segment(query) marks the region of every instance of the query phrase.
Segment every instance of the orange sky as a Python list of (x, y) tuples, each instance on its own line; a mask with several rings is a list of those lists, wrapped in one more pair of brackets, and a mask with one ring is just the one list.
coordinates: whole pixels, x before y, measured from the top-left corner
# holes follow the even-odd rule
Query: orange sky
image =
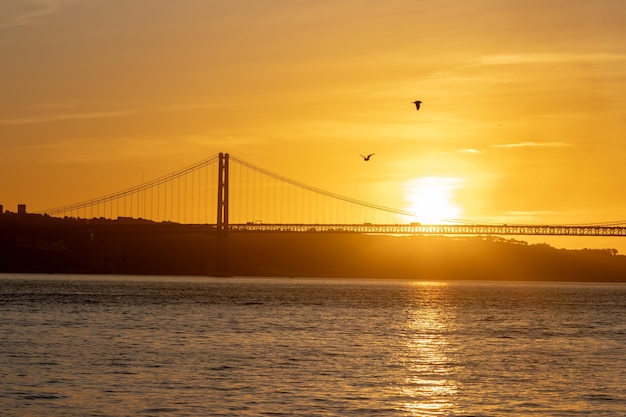
[[(421, 197), (445, 201), (441, 210), (464, 220), (515, 223), (584, 223), (626, 220), (625, 126), (626, 122), (626, 2), (619, 0), (445, 0), (343, 1), (78, 0), (3, 0), (0, 4), (0, 80), (0, 202), (7, 211), (24, 202), (32, 212), (114, 192), (173, 171), (220, 152), (227, 152), (270, 170), (311, 185), (386, 206), (411, 209)], [(410, 102), (417, 98), (425, 103), (418, 113)], [(358, 154), (377, 153), (365, 164)], [(601, 246), (619, 247), (614, 239)]]

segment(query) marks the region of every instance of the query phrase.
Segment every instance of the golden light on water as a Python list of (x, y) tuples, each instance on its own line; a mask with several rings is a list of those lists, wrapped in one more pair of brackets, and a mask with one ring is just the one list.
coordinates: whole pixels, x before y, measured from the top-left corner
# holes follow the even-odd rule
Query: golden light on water
[[(454, 370), (453, 359), (449, 357), (450, 346), (446, 336), (453, 324), (453, 312), (445, 307), (445, 288), (448, 284), (444, 283), (432, 282), (430, 283), (414, 283), (411, 290), (415, 292), (413, 307), (408, 313), (406, 326), (407, 330), (407, 340), (400, 358), (407, 371), (407, 375), (402, 394), (411, 400), (405, 400), (401, 407), (415, 416), (430, 415), (444, 415), (454, 407), (453, 399), (457, 391), (457, 383), (453, 374)], [(428, 291), (423, 291), (420, 287), (429, 286)], [(441, 287), (441, 291), (434, 290), (432, 286)]]
[(463, 210), (457, 204), (454, 199), (456, 190), (460, 188), (462, 182), (460, 178), (452, 177), (432, 176), (411, 179), (404, 186), (404, 200), (409, 203), (405, 210), (415, 213), (419, 222), (426, 224), (435, 224), (444, 222), (450, 219), (457, 219), (462, 216)]

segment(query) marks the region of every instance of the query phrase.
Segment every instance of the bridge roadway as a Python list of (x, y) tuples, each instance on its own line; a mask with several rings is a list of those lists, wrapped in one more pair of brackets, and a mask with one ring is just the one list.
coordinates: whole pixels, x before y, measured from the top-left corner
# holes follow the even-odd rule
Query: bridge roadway
[(432, 225), (410, 224), (280, 224), (249, 223), (245, 224), (229, 224), (229, 231), (234, 232), (337, 232), (383, 234), (447, 235), (537, 235), (560, 236), (603, 236), (626, 237), (626, 226), (591, 226), (561, 225), (518, 225), (496, 224), (442, 224)]
[[(355, 233), (370, 234), (424, 235), (506, 235), (581, 236), (626, 237), (626, 226), (555, 225), (483, 224), (438, 224), (434, 225), (412, 224), (376, 224), (372, 223), (350, 224), (287, 224), (255, 223), (231, 224), (227, 226), (230, 233), (285, 232)], [(37, 229), (88, 229), (92, 231), (102, 231), (136, 233), (207, 233), (212, 234), (217, 232), (216, 224), (183, 224), (168, 222), (160, 222), (125, 220), (121, 221), (112, 220), (98, 221), (83, 220), (85, 221), (66, 221), (47, 223), (34, 223), (30, 226)], [(0, 225), (0, 234), (10, 229), (9, 225)], [(17, 222), (13, 227), (22, 230), (26, 225)]]

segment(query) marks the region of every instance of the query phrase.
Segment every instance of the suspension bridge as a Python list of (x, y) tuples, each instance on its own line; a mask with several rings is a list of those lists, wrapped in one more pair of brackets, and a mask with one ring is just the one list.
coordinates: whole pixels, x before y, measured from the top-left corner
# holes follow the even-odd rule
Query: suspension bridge
[[(320, 232), (382, 234), (448, 235), (529, 235), (552, 236), (626, 236), (626, 222), (568, 225), (546, 225), (474, 223), (458, 219), (449, 219), (443, 224), (421, 224), (415, 221), (415, 213), (364, 201), (338, 194), (291, 179), (248, 162), (227, 153), (221, 153), (169, 174), (124, 190), (99, 197), (38, 212), (54, 217), (66, 217), (84, 219), (109, 219), (116, 220), (141, 219), (166, 225), (174, 223), (190, 231), (214, 231), (221, 235), (232, 232)], [(142, 228), (141, 224), (134, 224), (135, 228)]]

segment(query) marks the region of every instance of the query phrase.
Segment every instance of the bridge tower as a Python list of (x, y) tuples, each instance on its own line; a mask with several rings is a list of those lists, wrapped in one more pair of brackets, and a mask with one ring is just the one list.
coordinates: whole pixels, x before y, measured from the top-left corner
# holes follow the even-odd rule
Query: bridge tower
[(219, 153), (218, 176), (217, 216), (217, 223), (216, 221), (217, 233), (216, 274), (220, 275), (228, 275), (229, 267), (228, 234), (229, 224), (228, 214), (229, 210), (228, 204), (229, 198), (229, 153)]

